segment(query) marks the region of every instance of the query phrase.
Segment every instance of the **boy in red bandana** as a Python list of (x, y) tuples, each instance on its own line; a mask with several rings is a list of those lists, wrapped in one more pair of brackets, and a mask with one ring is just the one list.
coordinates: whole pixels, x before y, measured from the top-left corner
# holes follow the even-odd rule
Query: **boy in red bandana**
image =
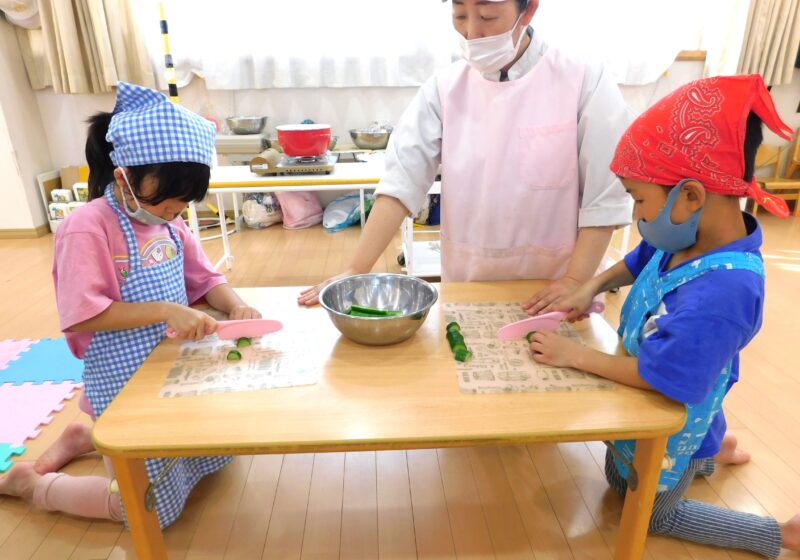
[[(579, 345), (552, 332), (538, 332), (530, 345), (536, 361), (551, 365), (575, 367), (635, 387), (657, 391), (686, 405), (688, 419), (683, 429), (668, 440), (666, 456), (669, 466), (662, 471), (649, 531), (717, 546), (750, 550), (772, 559), (778, 557), (781, 547), (800, 550), (800, 514), (782, 525), (773, 519), (730, 510), (682, 498), (695, 475), (713, 473), (715, 455), (719, 462), (745, 463), (750, 457), (736, 447), (735, 437), (725, 435), (726, 425), (721, 402), (738, 377), (739, 354), (761, 327), (764, 292), (764, 266), (759, 250), (763, 239), (756, 219), (740, 210), (738, 197), (749, 196), (779, 217), (789, 216), (785, 201), (761, 190), (753, 177), (755, 154), (762, 139), (761, 123), (788, 140), (790, 129), (781, 121), (760, 75), (708, 78), (687, 84), (656, 103), (631, 124), (619, 143), (611, 167), (635, 201), (634, 215), (644, 240), (625, 259), (588, 282), (560, 306), (572, 321), (582, 316), (598, 292), (633, 284), (621, 314), (620, 334), (630, 357), (611, 356)], [(624, 496), (634, 451), (633, 441), (615, 441), (606, 458), (606, 475), (610, 485)]]

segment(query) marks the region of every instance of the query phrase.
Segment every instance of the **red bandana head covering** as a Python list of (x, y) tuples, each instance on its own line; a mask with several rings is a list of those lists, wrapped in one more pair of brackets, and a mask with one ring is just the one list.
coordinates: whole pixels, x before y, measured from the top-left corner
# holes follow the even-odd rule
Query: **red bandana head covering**
[(762, 190), (755, 179), (749, 182), (744, 181), (744, 141), (748, 115), (752, 111), (774, 132), (787, 140), (791, 138), (791, 130), (778, 116), (772, 99), (760, 74), (701, 79), (687, 84), (664, 97), (634, 120), (621, 138), (610, 166), (613, 172), (624, 178), (663, 185), (674, 185), (685, 178), (694, 178), (701, 182), (708, 192), (738, 196), (750, 196), (770, 212), (781, 217), (787, 217), (789, 213), (786, 201)]

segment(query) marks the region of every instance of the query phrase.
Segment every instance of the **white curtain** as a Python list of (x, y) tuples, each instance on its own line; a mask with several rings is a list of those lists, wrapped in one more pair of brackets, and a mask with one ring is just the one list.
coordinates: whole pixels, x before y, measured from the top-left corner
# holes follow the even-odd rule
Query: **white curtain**
[[(203, 77), (209, 89), (248, 89), (314, 87), (411, 86), (420, 84), (437, 70), (450, 62), (451, 46), (455, 41), (450, 23), (450, 6), (437, 0), (302, 0), (291, 2), (284, 0), (228, 0), (210, 9), (211, 4), (187, 0), (167, 0), (164, 4), (178, 86), (186, 85), (194, 74)], [(158, 2), (154, 0), (136, 0), (135, 5), (137, 19), (147, 41), (153, 64), (163, 69), (163, 50), (159, 31)], [(160, 86), (166, 85), (159, 71)]]
[(738, 68), (740, 73), (760, 73), (768, 85), (786, 85), (791, 83), (796, 59), (800, 45), (800, 0), (752, 0), (748, 16), (745, 37)]
[(674, 61), (682, 50), (707, 50), (705, 75), (733, 74), (736, 70), (749, 0), (540, 0), (540, 7), (532, 22), (547, 42), (579, 55), (604, 62), (620, 84), (641, 85), (656, 81)]
[[(221, 4), (182, 0), (164, 0), (178, 85), (185, 86), (195, 74), (205, 79), (208, 90), (318, 87), (417, 86), (458, 56), (449, 3), (436, 0), (296, 0), (228, 0)], [(542, 0), (532, 26), (552, 45), (605, 63), (620, 84), (639, 85), (656, 81), (682, 50), (702, 49), (707, 52), (705, 75), (761, 72), (769, 83), (788, 83), (800, 37), (800, 0)], [(34, 89), (52, 86), (59, 93), (109, 92), (118, 79), (166, 89), (158, 0), (38, 0), (42, 29), (17, 29), (22, 55)], [(0, 9), (27, 20), (37, 4), (32, 0), (0, 0)]]

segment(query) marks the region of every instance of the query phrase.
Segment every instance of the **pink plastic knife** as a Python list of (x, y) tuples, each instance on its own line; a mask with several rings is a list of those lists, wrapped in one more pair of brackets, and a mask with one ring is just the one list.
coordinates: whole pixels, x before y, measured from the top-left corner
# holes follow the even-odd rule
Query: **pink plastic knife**
[[(555, 330), (567, 314), (561, 311), (554, 311), (515, 322), (507, 325), (498, 330), (497, 336), (501, 339), (513, 339), (525, 337), (529, 332), (543, 330)], [(587, 310), (588, 313), (596, 312), (598, 313), (604, 311), (604, 304), (600, 302), (594, 301)]]
[[(269, 334), (278, 331), (282, 329), (282, 323), (276, 320), (258, 319), (253, 319), (249, 320), (240, 320), (218, 321), (216, 333), (220, 339), (236, 339), (244, 337), (250, 338)], [(173, 329), (168, 328), (166, 333), (168, 337), (174, 338), (178, 335)]]

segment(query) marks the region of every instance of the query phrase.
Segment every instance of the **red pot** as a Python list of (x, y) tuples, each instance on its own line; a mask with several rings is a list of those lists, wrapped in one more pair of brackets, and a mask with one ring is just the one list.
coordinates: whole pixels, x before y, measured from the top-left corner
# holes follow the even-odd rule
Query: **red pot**
[(286, 155), (294, 157), (309, 157), (321, 155), (327, 152), (331, 139), (331, 129), (330, 125), (322, 124), (295, 124), (291, 125), (282, 125), (276, 127), (278, 140), (282, 149)]

